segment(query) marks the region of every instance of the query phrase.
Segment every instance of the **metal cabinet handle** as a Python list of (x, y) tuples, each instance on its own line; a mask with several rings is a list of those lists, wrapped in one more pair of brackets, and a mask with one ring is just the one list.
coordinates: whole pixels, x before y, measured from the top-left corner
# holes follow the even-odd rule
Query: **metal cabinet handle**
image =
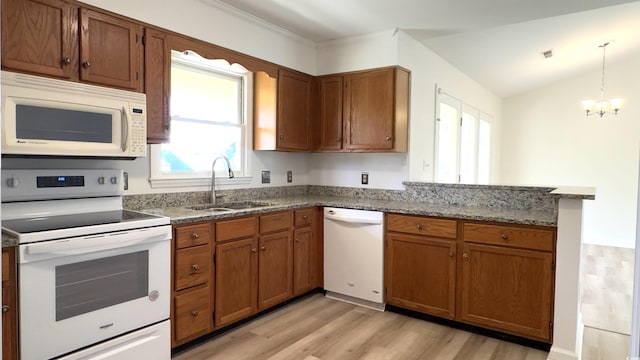
[(83, 67), (85, 68), (89, 68), (91, 65), (92, 64), (88, 61), (86, 61), (82, 63)]
[(280, 140), (284, 140), (284, 138), (285, 138), (283, 134), (280, 134), (279, 137)]
[(463, 256), (464, 259), (468, 259), (469, 257), (470, 256), (466, 253), (464, 253)]
[(264, 246), (262, 246), (260, 247), (261, 251), (266, 251), (266, 247)]
[(304, 220), (307, 220), (308, 218), (307, 214), (306, 216), (305, 214), (303, 217)]
[(252, 248), (251, 251), (252, 253), (256, 253), (257, 251), (257, 249), (256, 248)]
[(302, 241), (298, 238), (297, 239), (296, 237), (295, 242), (299, 242), (298, 243)]
[(194, 310), (191, 312), (191, 314), (193, 317), (197, 317), (199, 315), (198, 311)]
[(508, 235), (506, 233), (502, 233), (501, 236), (502, 239), (506, 241), (508, 240)]
[(5, 313), (9, 311), (10, 309), (11, 308), (7, 305), (2, 305), (2, 313)]
[(71, 59), (68, 57), (67, 57), (63, 59), (62, 62), (63, 65), (69, 65), (71, 63)]
[(454, 253), (453, 252), (449, 252), (448, 255), (450, 257), (454, 257)]
[(191, 238), (195, 240), (199, 238), (199, 234), (197, 232), (193, 232), (195, 233), (192, 233)]
[(342, 138), (339, 138), (339, 137), (335, 139), (337, 143), (340, 143), (342, 140)]
[(386, 136), (385, 140), (387, 141), (391, 141), (392, 139), (392, 137), (390, 136)]
[(422, 230), (423, 229), (423, 225), (421, 224), (417, 224), (416, 227), (418, 230)]
[(193, 271), (198, 271), (200, 268), (198, 264), (193, 264), (192, 267)]

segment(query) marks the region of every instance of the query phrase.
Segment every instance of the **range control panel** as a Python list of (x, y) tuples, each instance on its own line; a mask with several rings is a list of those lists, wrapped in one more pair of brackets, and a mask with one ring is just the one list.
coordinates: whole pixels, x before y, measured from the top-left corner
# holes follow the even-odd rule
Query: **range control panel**
[(80, 169), (76, 170), (64, 169), (3, 169), (1, 176), (1, 192), (2, 202), (79, 198), (110, 196), (121, 196), (123, 192), (123, 171), (118, 169)]

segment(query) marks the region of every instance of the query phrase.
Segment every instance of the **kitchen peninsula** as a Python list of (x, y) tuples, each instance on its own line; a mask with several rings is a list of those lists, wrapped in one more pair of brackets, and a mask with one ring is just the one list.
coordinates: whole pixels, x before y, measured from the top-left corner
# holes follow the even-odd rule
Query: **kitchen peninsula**
[[(462, 298), (455, 301), (452, 319), (508, 332), (551, 344), (549, 359), (579, 358), (582, 340), (582, 324), (579, 304), (582, 201), (596, 199), (592, 188), (563, 188), (489, 185), (469, 185), (405, 182), (406, 191), (304, 185), (300, 186), (244, 189), (220, 191), (225, 195), (225, 202), (260, 201), (260, 207), (218, 212), (193, 209), (194, 205), (208, 203), (208, 192), (134, 195), (125, 197), (125, 207), (142, 210), (171, 217), (173, 226), (247, 217), (324, 206), (380, 211), (405, 217), (406, 221), (439, 218), (455, 221), (453, 249), (458, 251), (448, 253), (457, 264), (457, 291), (463, 292), (461, 288), (465, 282), (461, 274), (466, 271), (463, 265), (468, 258), (469, 250), (495, 249), (500, 245), (519, 254), (542, 254), (544, 261), (550, 261), (551, 281), (549, 321), (546, 332), (539, 326), (516, 324), (502, 326), (504, 322), (489, 321), (473, 314), (474, 308)], [(501, 236), (502, 245), (493, 240), (492, 235)], [(540, 250), (549, 251), (545, 256)]]

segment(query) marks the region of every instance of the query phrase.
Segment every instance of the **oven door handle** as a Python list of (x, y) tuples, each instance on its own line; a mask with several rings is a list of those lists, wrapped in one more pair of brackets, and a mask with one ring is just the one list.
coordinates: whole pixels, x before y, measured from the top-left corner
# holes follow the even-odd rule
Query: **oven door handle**
[[(31, 255), (35, 256), (50, 255), (75, 255), (126, 247), (163, 241), (169, 241), (171, 237), (171, 233), (170, 226), (163, 226), (144, 230), (128, 231), (90, 236), (68, 239), (51, 241), (25, 245), (25, 254), (27, 257)], [(29, 261), (25, 257), (24, 261)]]

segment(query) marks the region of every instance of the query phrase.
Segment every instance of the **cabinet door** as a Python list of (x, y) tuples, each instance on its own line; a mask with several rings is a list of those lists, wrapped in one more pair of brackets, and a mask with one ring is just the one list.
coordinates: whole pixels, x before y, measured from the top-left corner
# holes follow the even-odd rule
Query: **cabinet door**
[(292, 293), (292, 244), (290, 231), (284, 231), (273, 234), (260, 237), (259, 259), (258, 302), (258, 310), (262, 310), (277, 304), (290, 298)]
[(393, 140), (394, 132), (394, 96), (394, 69), (390, 68), (345, 75), (344, 103), (344, 118), (347, 122), (345, 130), (346, 141), (345, 148), (352, 150), (392, 150), (394, 146)]
[(74, 80), (78, 80), (78, 7), (60, 0), (2, 0), (2, 68)]
[(455, 241), (418, 236), (389, 233), (386, 239), (385, 260), (386, 290), (386, 302), (395, 305), (434, 315), (453, 319), (455, 315), (456, 254), (456, 245)]
[(16, 278), (15, 247), (2, 249), (2, 359), (7, 360), (13, 360), (17, 359), (17, 345), (18, 341), (17, 326), (17, 319)]
[(319, 150), (343, 150), (343, 76), (328, 76), (319, 78), (319, 107), (320, 139)]
[(312, 79), (310, 76), (306, 76), (281, 69), (279, 72), (278, 82), (277, 113), (277, 150), (296, 150), (308, 151), (312, 150), (311, 133), (311, 99)]
[(247, 317), (255, 313), (257, 308), (257, 274), (258, 256), (257, 252), (258, 240), (255, 238), (251, 239), (239, 240), (216, 246), (215, 315), (215, 322), (217, 328), (227, 325)]
[(293, 295), (296, 296), (312, 289), (313, 288), (312, 277), (312, 268), (313, 264), (312, 259), (312, 250), (313, 246), (312, 241), (312, 230), (310, 226), (294, 230), (294, 241), (293, 245), (294, 249), (293, 254)]
[(142, 39), (143, 29), (141, 25), (129, 22), (124, 20), (86, 9), (81, 9), (80, 20), (81, 24), (80, 47), (80, 80), (88, 82), (138, 91), (142, 91)]
[(145, 73), (144, 77), (145, 85), (144, 89), (147, 97), (147, 143), (161, 143), (169, 141), (170, 119), (169, 103), (170, 85), (171, 51), (167, 44), (166, 33), (154, 29), (146, 28), (145, 30), (144, 69)]
[(461, 319), (466, 322), (488, 327), (518, 335), (533, 338), (547, 342), (551, 341), (551, 323), (553, 287), (552, 254), (553, 253), (465, 243), (463, 249)]

